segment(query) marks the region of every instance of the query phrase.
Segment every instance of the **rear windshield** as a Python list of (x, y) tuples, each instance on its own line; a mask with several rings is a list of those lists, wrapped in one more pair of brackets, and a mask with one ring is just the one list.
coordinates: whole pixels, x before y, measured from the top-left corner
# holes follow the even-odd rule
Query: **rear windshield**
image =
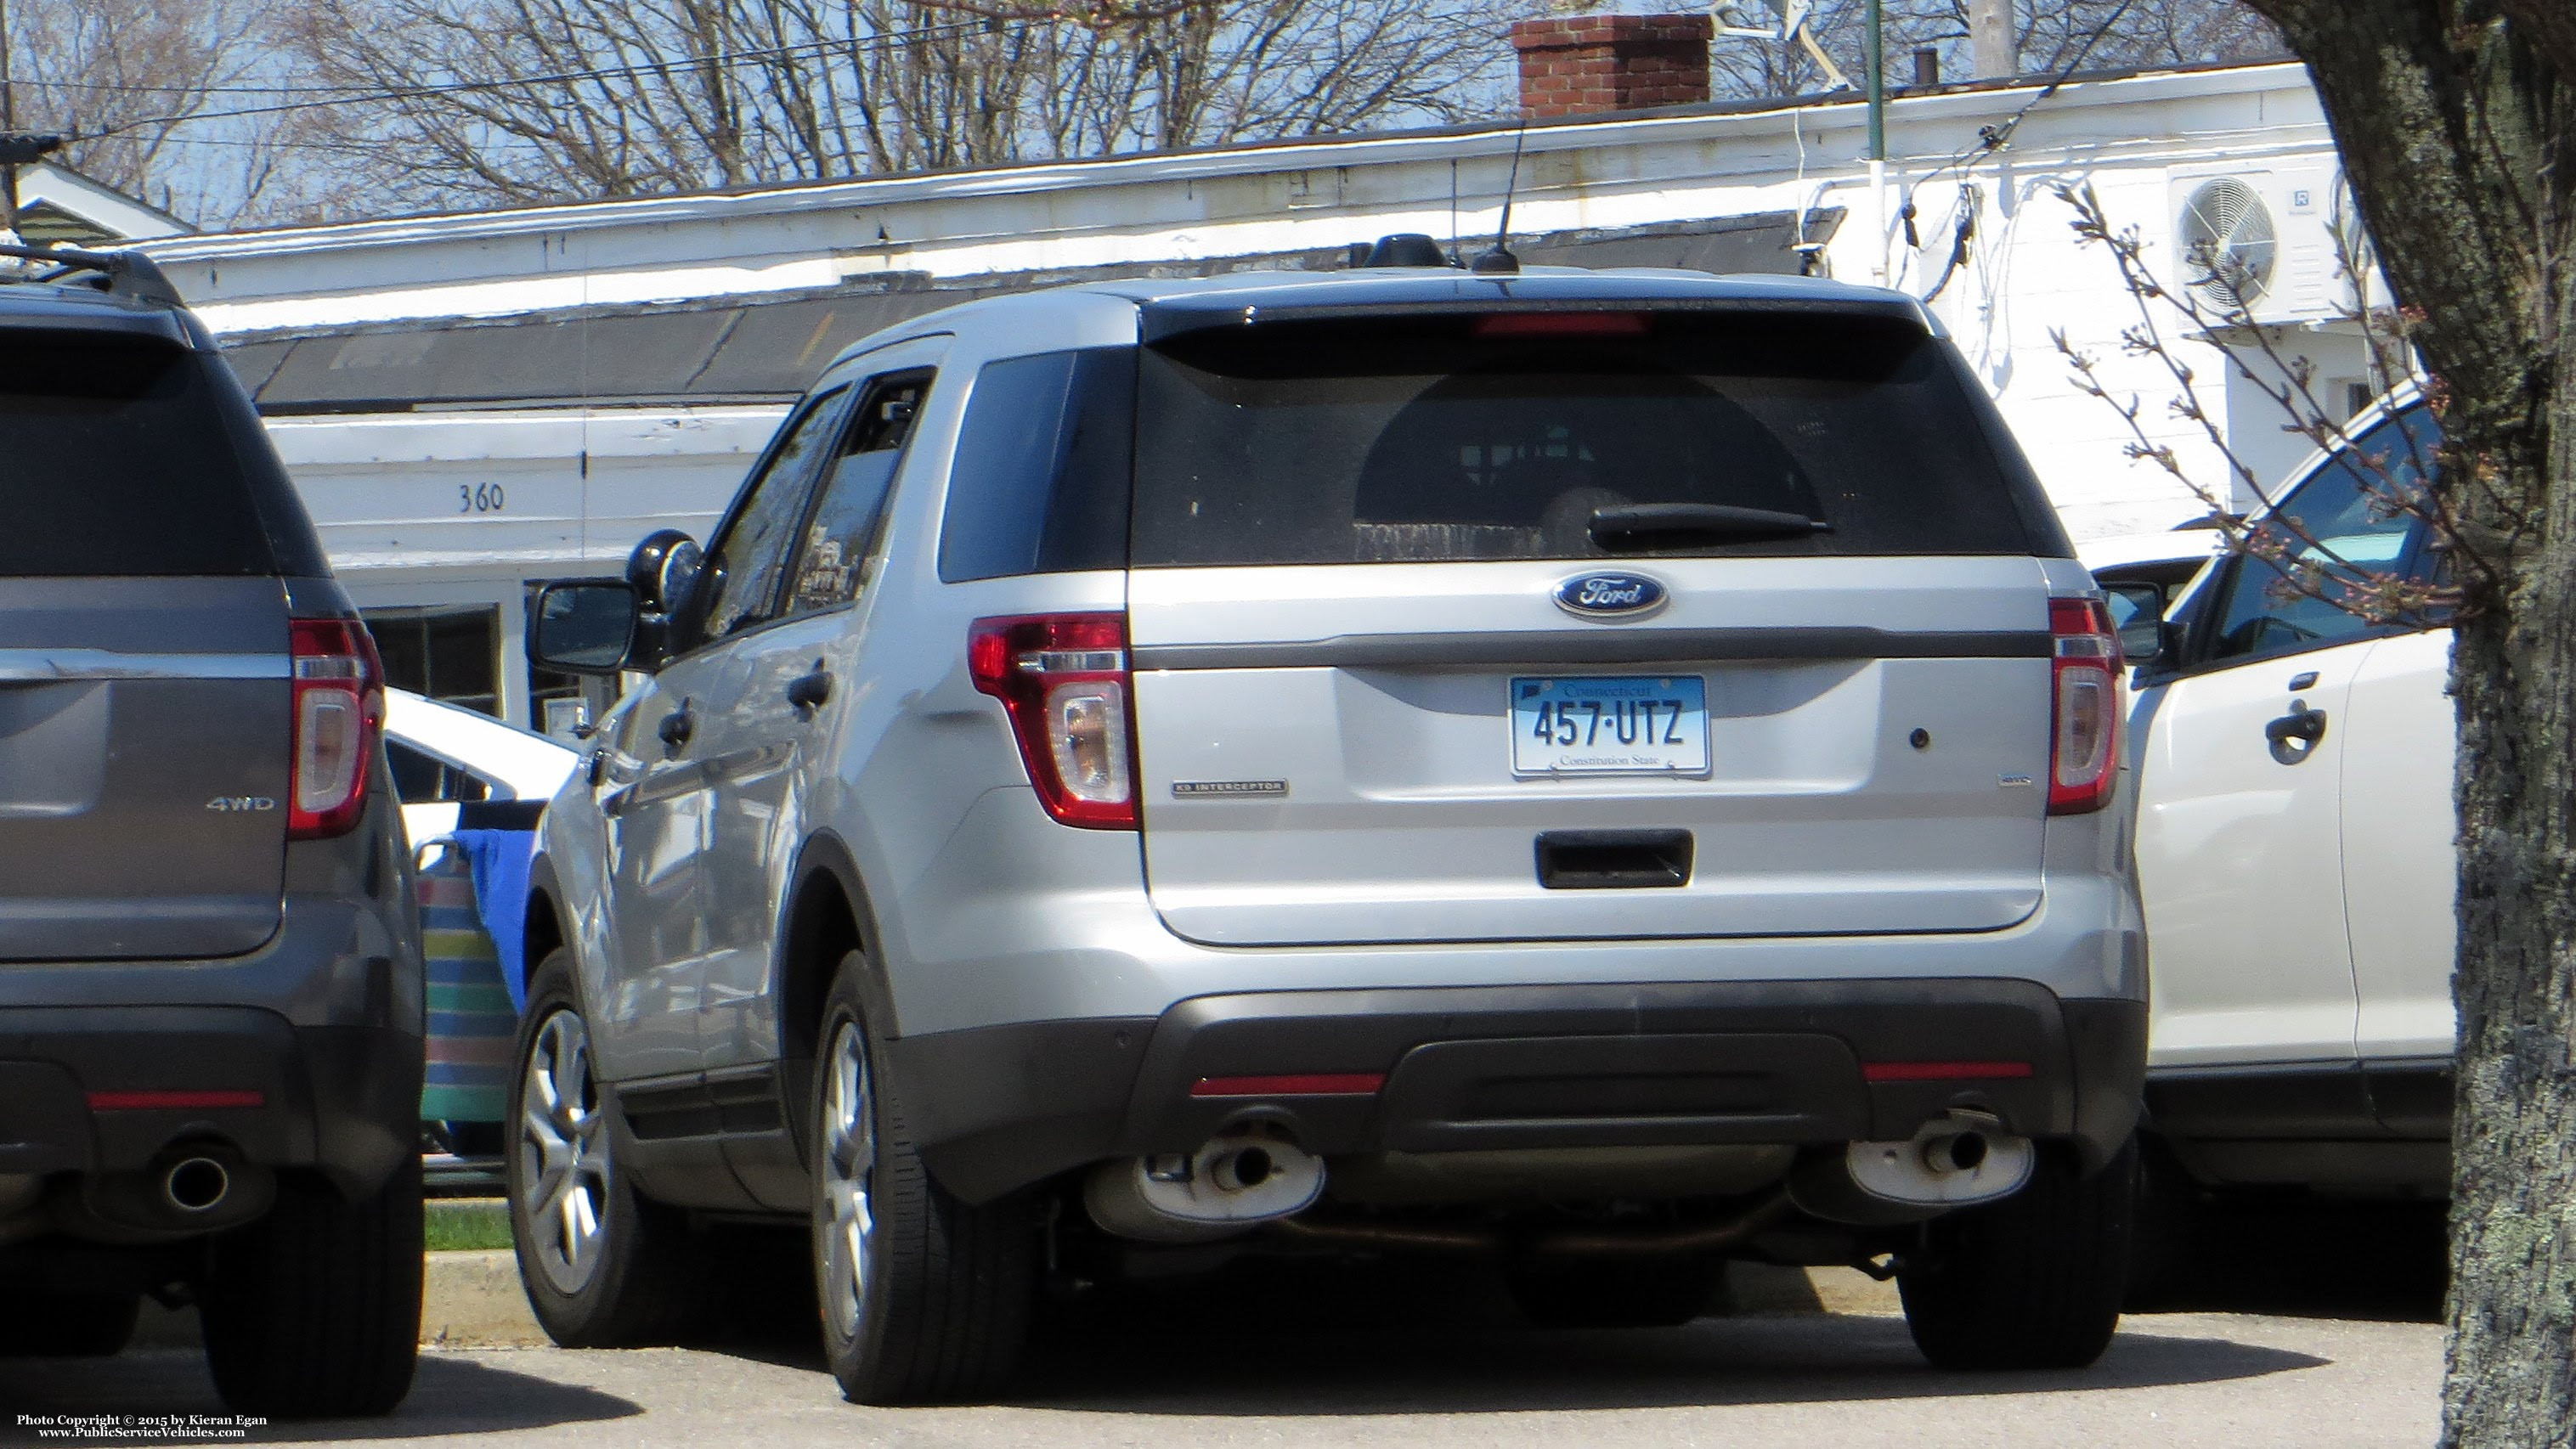
[[(1181, 334), (1145, 349), (1139, 371), (1131, 562), (1138, 567), (1485, 559), (1591, 559), (1603, 557), (2033, 553), (2036, 540), (1953, 354), (1911, 325), (1869, 318), (1698, 313), (1630, 313), (1275, 322)], [(1746, 538), (1618, 539), (1615, 553), (1596, 542), (1595, 512), (1652, 504), (1717, 505), (1816, 520), (1821, 531)]]
[[(253, 575), (272, 573), (291, 558), (299, 574), (327, 572), (300, 513), (279, 521), (285, 483), (247, 402), (218, 358), (158, 343), (102, 338), (95, 334), (12, 332), (7, 336), (8, 364), (0, 365), (0, 495), (10, 501), (9, 527), (0, 530), (0, 576)], [(270, 525), (283, 522), (289, 536), (273, 539)]]

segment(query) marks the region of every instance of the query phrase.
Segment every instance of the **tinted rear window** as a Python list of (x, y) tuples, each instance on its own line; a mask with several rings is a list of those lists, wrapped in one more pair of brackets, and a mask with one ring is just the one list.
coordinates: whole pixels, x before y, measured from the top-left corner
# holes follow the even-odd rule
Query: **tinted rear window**
[[(1909, 325), (1872, 318), (1664, 312), (1533, 324), (1454, 316), (1272, 323), (1181, 334), (1144, 351), (1139, 373), (1132, 562), (1141, 566), (1674, 556), (2030, 553), (2035, 542), (1960, 369), (1949, 349)], [(1588, 527), (1596, 509), (1671, 503), (1721, 505), (1807, 515), (1830, 528), (1812, 535), (1605, 554)], [(1512, 335), (1498, 329), (1536, 325), (1560, 330)]]
[[(284, 482), (253, 413), (218, 358), (157, 343), (110, 340), (92, 334), (12, 332), (7, 345), (16, 365), (0, 370), (0, 495), (11, 500), (9, 527), (0, 530), (0, 576), (251, 575), (279, 572), (282, 552), (306, 574), (326, 573), (299, 509), (289, 520), (278, 519)], [(288, 536), (272, 538), (273, 522)]]

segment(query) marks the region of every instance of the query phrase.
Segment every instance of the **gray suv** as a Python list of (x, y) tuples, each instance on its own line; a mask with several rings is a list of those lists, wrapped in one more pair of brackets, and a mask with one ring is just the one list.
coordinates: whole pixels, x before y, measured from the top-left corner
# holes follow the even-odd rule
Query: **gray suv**
[(1922, 1349), (1950, 1366), (2089, 1363), (2116, 1324), (2144, 1040), (2144, 956), (2117, 797), (2116, 647), (2098, 594), (1999, 418), (1927, 313), (1908, 296), (1811, 280), (1423, 267), (1093, 285), (980, 301), (904, 323), (845, 352), (789, 416), (706, 548), (657, 534), (618, 581), (567, 581), (542, 594), (531, 648), (551, 667), (639, 673), (550, 812), (536, 869), (513, 1190), (524, 1279), (540, 1319), (562, 1343), (624, 1343), (672, 1331), (689, 1310), (714, 1222), (808, 1217), (829, 1359), (851, 1398), (882, 1403), (993, 1391), (1019, 1352), (1036, 1284), (1251, 1252), (1485, 1255), (1540, 1322), (1672, 1324), (1706, 1309), (1729, 1257), (1893, 1271)]
[(382, 757), (380, 664), (247, 400), (212, 341), (146, 258), (4, 249), (42, 272), (0, 284), (0, 478), (12, 513), (0, 537), (0, 1354), (112, 1354), (131, 1332), (142, 1295), (197, 1303), (215, 1385), (237, 1410), (266, 1417), (386, 1412), (407, 1393), (416, 1351), (421, 1265), (418, 1117), (424, 1026), (422, 963), (401, 822)]

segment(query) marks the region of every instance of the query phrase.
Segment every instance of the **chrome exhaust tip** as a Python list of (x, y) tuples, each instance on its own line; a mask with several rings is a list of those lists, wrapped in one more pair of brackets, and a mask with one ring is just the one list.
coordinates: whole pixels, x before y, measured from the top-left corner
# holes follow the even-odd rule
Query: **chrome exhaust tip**
[(1257, 1225), (1294, 1215), (1312, 1205), (1322, 1192), (1326, 1166), (1276, 1126), (1252, 1125), (1221, 1132), (1192, 1153), (1155, 1155), (1104, 1162), (1095, 1168), (1085, 1183), (1084, 1202), (1089, 1215), (1104, 1231), (1133, 1240), (1173, 1243), (1202, 1242), (1235, 1235)]
[(160, 1186), (164, 1201), (182, 1213), (199, 1214), (213, 1211), (222, 1205), (231, 1192), (233, 1175), (224, 1163), (212, 1157), (199, 1155), (178, 1159), (162, 1174)]
[(1866, 1193), (1889, 1202), (1922, 1206), (1959, 1207), (2000, 1199), (2018, 1190), (2029, 1179), (2036, 1156), (2031, 1140), (2011, 1133), (1991, 1114), (1955, 1108), (1943, 1116), (1925, 1123), (1910, 1140), (1899, 1142), (1856, 1142), (1848, 1147), (1845, 1161), (1853, 1179)]
[(1992, 1113), (1956, 1108), (1921, 1125), (1909, 1140), (1855, 1141), (1838, 1154), (1816, 1154), (1803, 1162), (1790, 1183), (1792, 1197), (1803, 1211), (1827, 1221), (1858, 1226), (1883, 1226), (1923, 1220), (1949, 1210), (1999, 1200), (2019, 1190), (2029, 1180), (2037, 1158), (2033, 1141), (2009, 1131)]

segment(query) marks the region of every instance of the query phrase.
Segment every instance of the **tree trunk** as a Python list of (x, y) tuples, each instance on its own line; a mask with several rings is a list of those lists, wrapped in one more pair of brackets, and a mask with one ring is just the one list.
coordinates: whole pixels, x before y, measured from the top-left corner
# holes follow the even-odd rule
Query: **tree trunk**
[(2462, 521), (2447, 543), (2464, 596), (2451, 675), (2459, 727), (2458, 953), (2454, 992), (2460, 1031), (2444, 1443), (2464, 1447), (2576, 1444), (2576, 889), (2576, 422), (2576, 335), (2569, 215), (2576, 157), (2563, 155), (2576, 109), (2563, 0), (2253, 0), (2309, 65), (2396, 297), (2420, 319), (2413, 337), (2445, 400), (2442, 492)]

